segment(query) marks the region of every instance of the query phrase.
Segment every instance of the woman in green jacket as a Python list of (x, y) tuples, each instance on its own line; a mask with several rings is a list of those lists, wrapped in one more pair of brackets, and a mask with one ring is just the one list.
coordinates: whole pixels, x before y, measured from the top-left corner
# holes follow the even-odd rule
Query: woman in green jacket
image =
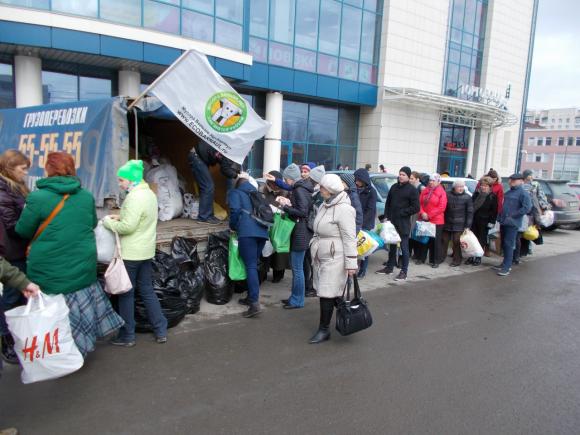
[[(75, 164), (71, 155), (61, 152), (53, 152), (48, 155), (45, 166), (46, 178), (40, 180), (36, 183), (37, 189), (27, 196), (26, 205), (15, 228), (16, 232), (25, 239), (32, 240), (27, 260), (27, 276), (48, 294), (63, 294), (70, 310), (69, 317), (73, 336), (76, 344), (83, 357), (94, 350), (97, 338), (103, 338), (123, 326), (123, 320), (115, 312), (97, 280), (96, 266), (97, 260), (94, 230), (97, 223), (94, 199), (91, 193), (81, 187), (80, 181), (76, 176)], [(35, 237), (39, 228), (62, 201), (62, 208), (53, 218), (42, 232)]]
[(160, 304), (152, 286), (152, 260), (155, 255), (158, 212), (158, 205), (156, 195), (152, 192), (147, 183), (143, 181), (143, 162), (139, 160), (130, 160), (117, 172), (120, 189), (128, 193), (122, 205), (120, 216), (112, 215), (106, 217), (103, 222), (105, 227), (119, 234), (121, 239), (121, 252), (124, 263), (134, 288), (129, 292), (119, 295), (119, 311), (125, 322), (125, 326), (121, 329), (117, 338), (110, 342), (115, 345), (131, 347), (135, 345), (134, 295), (136, 287), (147, 311), (148, 318), (153, 328), (157, 343), (165, 343), (167, 339), (167, 321), (162, 312)]

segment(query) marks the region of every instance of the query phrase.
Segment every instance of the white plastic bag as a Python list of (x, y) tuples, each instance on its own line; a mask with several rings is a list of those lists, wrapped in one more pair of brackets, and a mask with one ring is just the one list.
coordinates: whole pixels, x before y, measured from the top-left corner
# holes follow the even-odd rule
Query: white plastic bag
[(401, 239), (394, 226), (391, 222), (384, 222), (380, 231), (380, 236), (383, 241), (388, 245), (393, 244), (401, 243)]
[(477, 238), (474, 233), (470, 229), (466, 229), (460, 237), (460, 244), (463, 257), (481, 257), (484, 255), (484, 251)]
[(169, 164), (163, 164), (154, 167), (147, 172), (145, 178), (148, 183), (155, 184), (159, 210), (159, 215), (158, 217), (160, 221), (168, 221), (181, 215), (183, 210), (183, 200), (179, 186), (177, 171), (175, 167)]
[(436, 238), (436, 225), (430, 222), (424, 221), (417, 221), (416, 224), (416, 234), (418, 237), (425, 236), (432, 238)]
[(113, 257), (115, 249), (115, 236), (113, 232), (104, 227), (103, 222), (99, 221), (97, 226), (94, 231), (96, 240), (97, 252), (97, 261), (101, 263), (110, 263)]
[(274, 249), (272, 244), (270, 240), (266, 240), (264, 247), (262, 251), (262, 256), (266, 258), (271, 256), (274, 252)]
[(71, 331), (69, 317), (69, 310), (63, 295), (47, 295), (40, 292), (38, 297), (30, 298), (26, 306), (17, 307), (5, 313), (8, 326), (15, 341), (14, 349), (19, 359), (22, 369), (21, 380), (25, 384), (58, 378), (74, 372), (82, 367), (84, 361), (74, 341)]
[(540, 216), (539, 220), (540, 225), (545, 228), (552, 226), (554, 222), (554, 212), (551, 210), (547, 210)]

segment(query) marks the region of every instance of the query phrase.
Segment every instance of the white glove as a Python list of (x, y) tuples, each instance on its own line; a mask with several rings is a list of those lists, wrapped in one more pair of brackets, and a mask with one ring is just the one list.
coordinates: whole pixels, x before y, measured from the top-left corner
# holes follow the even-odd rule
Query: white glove
[(488, 223), (487, 226), (489, 229), (493, 229), (495, 226), (496, 225), (492, 223)]

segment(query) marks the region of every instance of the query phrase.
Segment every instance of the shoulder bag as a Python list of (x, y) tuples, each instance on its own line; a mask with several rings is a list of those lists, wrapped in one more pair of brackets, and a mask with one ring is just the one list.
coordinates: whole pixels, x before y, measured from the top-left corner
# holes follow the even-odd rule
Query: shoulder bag
[(112, 259), (104, 275), (105, 281), (105, 290), (107, 293), (116, 295), (125, 293), (131, 290), (133, 286), (121, 256), (121, 250), (120, 239), (118, 233), (114, 232), (116, 241), (115, 251)]
[[(362, 298), (360, 288), (356, 276), (353, 276), (352, 281), (349, 277), (345, 286), (342, 297), (338, 303), (336, 317), (336, 329), (340, 334), (344, 336), (352, 334), (368, 328), (372, 325), (372, 317), (366, 301)], [(350, 298), (350, 290), (351, 284), (354, 284), (354, 296), (352, 300)]]

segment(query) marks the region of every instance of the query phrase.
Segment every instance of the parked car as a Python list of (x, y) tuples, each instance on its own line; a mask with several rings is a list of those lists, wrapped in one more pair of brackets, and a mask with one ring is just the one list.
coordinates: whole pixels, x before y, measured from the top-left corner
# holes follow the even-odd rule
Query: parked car
[(451, 191), (455, 181), (460, 180), (464, 181), (466, 186), (466, 191), (471, 197), (475, 192), (478, 181), (474, 179), (469, 178), (457, 177), (441, 177), (441, 183), (447, 192)]
[[(385, 173), (369, 173), (372, 185), (377, 193), (377, 216), (384, 214), (384, 209), (386, 200), (390, 187), (396, 183), (398, 179), (397, 175)], [(354, 183), (354, 171), (350, 170), (348, 171), (330, 171), (326, 173), (333, 173), (339, 175), (343, 180), (347, 180)]]
[[(580, 225), (580, 201), (575, 191), (567, 184), (567, 180), (551, 180), (535, 179), (540, 185), (546, 195), (549, 202), (554, 213), (554, 224), (547, 230), (552, 230), (564, 225), (571, 225), (573, 226)], [(502, 182), (505, 191), (509, 190), (508, 178), (503, 177)]]
[(574, 192), (579, 200), (580, 202), (580, 183), (568, 183), (568, 185)]

